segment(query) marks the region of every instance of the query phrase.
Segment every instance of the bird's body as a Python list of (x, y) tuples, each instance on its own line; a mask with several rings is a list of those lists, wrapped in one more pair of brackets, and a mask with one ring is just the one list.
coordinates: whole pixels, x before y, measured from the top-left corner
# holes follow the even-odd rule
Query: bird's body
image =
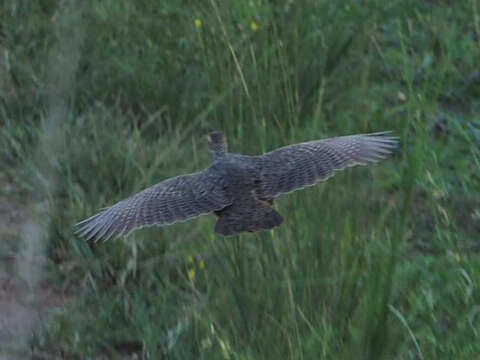
[(79, 233), (89, 239), (107, 239), (129, 234), (133, 230), (147, 226), (169, 224), (209, 213), (215, 213), (219, 218), (214, 231), (224, 236), (270, 229), (283, 223), (283, 218), (272, 206), (275, 197), (325, 180), (334, 175), (335, 171), (359, 164), (363, 165), (381, 159), (395, 147), (398, 140), (386, 133), (345, 136), (296, 144), (280, 148), (263, 155), (251, 156), (227, 152), (227, 139), (221, 132), (213, 132), (208, 135), (209, 150), (214, 154), (214, 161), (209, 167), (197, 173), (179, 176), (164, 181), (126, 199), (79, 223)]
[(255, 232), (261, 230), (266, 230), (279, 225), (283, 222), (283, 218), (271, 206), (274, 198), (266, 197), (262, 197), (261, 192), (261, 184), (262, 172), (264, 165), (260, 156), (249, 156), (237, 154), (227, 154), (227, 156), (217, 158), (211, 166), (215, 169), (219, 169), (214, 171), (221, 171), (226, 180), (225, 185), (226, 192), (230, 194), (231, 204), (214, 213), (220, 218), (215, 227), (215, 231), (220, 234), (226, 236), (244, 232)]

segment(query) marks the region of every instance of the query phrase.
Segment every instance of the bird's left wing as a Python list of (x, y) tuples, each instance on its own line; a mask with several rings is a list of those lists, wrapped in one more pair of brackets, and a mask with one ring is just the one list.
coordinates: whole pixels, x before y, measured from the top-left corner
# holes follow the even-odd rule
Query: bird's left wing
[(96, 240), (114, 238), (129, 234), (134, 230), (147, 226), (171, 224), (178, 221), (182, 221), (221, 209), (231, 204), (231, 200), (225, 190), (223, 177), (213, 172), (208, 168), (201, 172), (175, 177), (159, 183), (113, 205), (103, 210), (97, 214), (77, 224), (78, 230), (75, 232), (89, 240), (92, 239)]
[(260, 197), (269, 198), (300, 189), (326, 180), (335, 174), (335, 172), (356, 165), (363, 165), (383, 159), (387, 155), (398, 145), (398, 139), (389, 132), (362, 134), (330, 138), (286, 146), (275, 150), (257, 158), (260, 162), (262, 170), (261, 180), (257, 192)]

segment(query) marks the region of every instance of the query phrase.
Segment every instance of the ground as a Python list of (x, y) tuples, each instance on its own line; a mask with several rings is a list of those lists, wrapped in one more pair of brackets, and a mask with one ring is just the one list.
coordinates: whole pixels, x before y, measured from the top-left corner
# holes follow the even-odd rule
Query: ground
[(44, 252), (37, 247), (26, 246), (24, 242), (28, 241), (29, 232), (38, 231), (39, 225), (32, 222), (32, 210), (25, 204), (17, 200), (20, 191), (14, 184), (10, 183), (0, 173), (0, 187), (3, 191), (0, 195), (0, 248), (2, 249), (0, 263), (0, 342), (1, 346), (0, 355), (0, 360), (24, 359), (29, 353), (29, 344), (33, 333), (40, 331), (48, 320), (50, 314), (58, 309), (64, 309), (70, 300), (57, 286), (46, 281), (43, 275), (45, 271), (46, 257)]

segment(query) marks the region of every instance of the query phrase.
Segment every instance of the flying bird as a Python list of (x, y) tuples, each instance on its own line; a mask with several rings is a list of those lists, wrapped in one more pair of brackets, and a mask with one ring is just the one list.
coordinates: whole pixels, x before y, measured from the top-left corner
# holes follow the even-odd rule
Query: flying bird
[(398, 138), (386, 132), (336, 137), (300, 143), (282, 147), (262, 155), (252, 156), (228, 152), (227, 138), (221, 131), (214, 131), (207, 135), (208, 147), (214, 158), (213, 163), (207, 168), (199, 172), (170, 178), (125, 199), (78, 223), (76, 233), (88, 240), (106, 240), (128, 235), (133, 231), (145, 227), (156, 225), (160, 226), (190, 219), (205, 214), (214, 213), (218, 218), (215, 227), (215, 233), (225, 236), (271, 229), (283, 223), (283, 218), (273, 207), (273, 200), (280, 195), (314, 185), (331, 177), (338, 171), (352, 166), (373, 163), (386, 157), (398, 144)]

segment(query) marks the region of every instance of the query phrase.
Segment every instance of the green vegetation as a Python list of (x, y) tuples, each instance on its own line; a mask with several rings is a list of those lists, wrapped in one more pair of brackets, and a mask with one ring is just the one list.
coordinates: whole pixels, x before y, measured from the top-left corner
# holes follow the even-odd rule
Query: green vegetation
[[(24, 204), (46, 203), (48, 235), (41, 244), (47, 255), (42, 286), (53, 286), (73, 297), (67, 308), (55, 311), (29, 339), (29, 351), (43, 358), (125, 358), (136, 352), (141, 359), (474, 359), (480, 355), (480, 4), (477, 0), (455, 1), (259, 1), (147, 1), (114, 0), (92, 1), (21, 0), (3, 2), (0, 8), (0, 170), (22, 190)], [(144, 187), (171, 176), (200, 169), (210, 161), (202, 135), (212, 128), (226, 131), (233, 151), (254, 154), (290, 143), (345, 134), (391, 130), (401, 137), (401, 149), (380, 165), (350, 169), (325, 183), (280, 199), (276, 206), (286, 219), (284, 225), (270, 232), (224, 239), (213, 235), (214, 216), (172, 226), (141, 230), (124, 239), (103, 243), (87, 243), (73, 236), (74, 223)], [(1, 248), (15, 251), (21, 236), (7, 238)]]

